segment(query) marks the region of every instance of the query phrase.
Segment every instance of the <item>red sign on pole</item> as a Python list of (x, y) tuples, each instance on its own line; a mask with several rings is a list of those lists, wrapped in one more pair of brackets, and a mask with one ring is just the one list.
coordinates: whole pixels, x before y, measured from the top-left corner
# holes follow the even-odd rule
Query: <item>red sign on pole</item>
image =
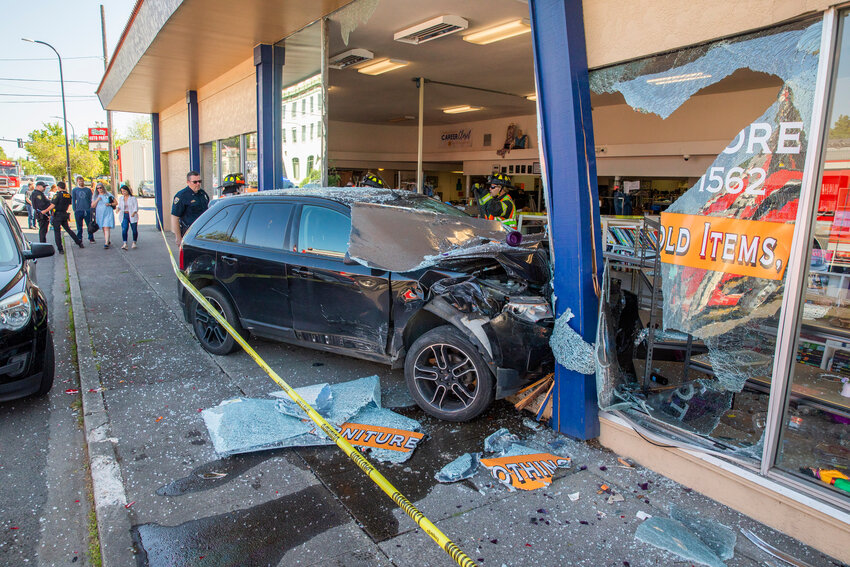
[(88, 128), (88, 140), (91, 142), (108, 142), (108, 128)]

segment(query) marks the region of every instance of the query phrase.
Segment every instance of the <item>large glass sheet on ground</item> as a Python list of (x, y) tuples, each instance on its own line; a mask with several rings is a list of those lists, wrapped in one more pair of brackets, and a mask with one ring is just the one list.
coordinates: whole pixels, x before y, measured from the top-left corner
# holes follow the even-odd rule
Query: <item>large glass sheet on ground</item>
[[(705, 89), (724, 81), (726, 90), (747, 90), (730, 77), (738, 71), (768, 75), (782, 81), (773, 100), (752, 122), (741, 129), (716, 156), (699, 179), (654, 222), (641, 223), (634, 254), (622, 261), (614, 254), (606, 255), (614, 271), (608, 271), (597, 349), (600, 407), (621, 409), (634, 419), (660, 421), (677, 429), (677, 433), (716, 450), (758, 460), (771, 376), (777, 327), (808, 142), (822, 29), (821, 20), (808, 20), (592, 72), (590, 89), (597, 94), (619, 94), (634, 111), (667, 119)], [(714, 112), (725, 112), (719, 101)]]
[(792, 474), (800, 475), (850, 500), (850, 368), (850, 13), (844, 12), (840, 17), (839, 50), (837, 54), (837, 68), (833, 81), (827, 139), (822, 155), (822, 180), (811, 241), (812, 247), (803, 299), (803, 317), (797, 344), (797, 356), (794, 364), (776, 465)]

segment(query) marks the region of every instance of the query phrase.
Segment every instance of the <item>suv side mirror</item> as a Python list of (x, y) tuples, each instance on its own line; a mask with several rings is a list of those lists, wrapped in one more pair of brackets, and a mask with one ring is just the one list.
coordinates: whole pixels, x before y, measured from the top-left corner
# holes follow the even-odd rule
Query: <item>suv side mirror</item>
[(30, 250), (23, 250), (22, 254), (25, 260), (32, 260), (38, 258), (53, 256), (55, 252), (53, 244), (41, 243), (30, 243)]

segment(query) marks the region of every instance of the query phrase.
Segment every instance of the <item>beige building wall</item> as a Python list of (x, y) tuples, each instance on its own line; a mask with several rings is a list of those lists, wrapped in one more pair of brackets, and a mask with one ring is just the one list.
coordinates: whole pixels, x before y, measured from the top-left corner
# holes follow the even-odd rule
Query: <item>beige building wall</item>
[(648, 0), (584, 0), (583, 6), (588, 62), (591, 69), (642, 57), (774, 25), (806, 14), (819, 12), (839, 3), (833, 0), (678, 0), (669, 1)]
[(249, 58), (198, 90), (199, 108), (199, 132), (200, 142), (204, 143), (237, 135), (257, 131), (256, 82), (256, 73), (253, 58)]

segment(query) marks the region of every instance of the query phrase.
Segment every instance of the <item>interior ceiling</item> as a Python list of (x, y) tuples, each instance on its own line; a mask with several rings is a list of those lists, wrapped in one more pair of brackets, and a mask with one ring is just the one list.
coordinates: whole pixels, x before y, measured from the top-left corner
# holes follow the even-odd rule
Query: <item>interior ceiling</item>
[[(464, 2), (453, 0), (380, 0), (374, 13), (350, 34), (348, 45), (343, 43), (339, 22), (332, 16), (329, 26), (329, 56), (354, 48), (362, 48), (373, 52), (376, 60), (389, 57), (411, 62), (406, 67), (375, 76), (360, 74), (352, 67), (340, 70), (329, 69), (329, 119), (340, 121), (379, 124), (416, 124), (415, 120), (396, 122), (391, 120), (406, 116), (418, 117), (418, 91), (413, 80), (416, 77), (521, 95), (511, 96), (432, 84), (425, 85), (424, 121), (427, 126), (532, 114), (536, 112), (535, 103), (523, 97), (535, 91), (531, 33), (485, 45), (476, 45), (462, 40), (463, 35), (513, 20), (529, 17), (528, 3), (516, 0), (483, 0)], [(419, 45), (406, 44), (392, 39), (396, 32), (442, 15), (460, 16), (469, 22), (469, 28)], [(442, 108), (464, 104), (483, 107), (481, 111), (452, 115), (443, 113)]]

